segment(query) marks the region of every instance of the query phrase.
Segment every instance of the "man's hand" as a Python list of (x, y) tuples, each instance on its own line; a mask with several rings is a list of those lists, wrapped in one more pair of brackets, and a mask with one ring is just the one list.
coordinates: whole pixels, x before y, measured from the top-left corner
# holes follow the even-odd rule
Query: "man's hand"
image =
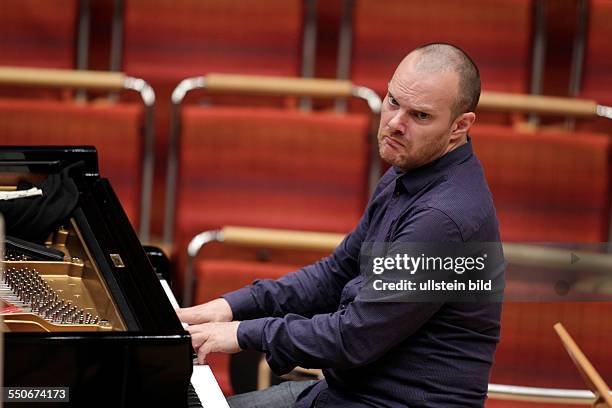
[(186, 330), (191, 334), (192, 342), (193, 347), (197, 354), (197, 359), (200, 364), (204, 364), (209, 353), (214, 352), (235, 353), (241, 351), (238, 343), (237, 334), (238, 328), (240, 321), (234, 321), (232, 322), (220, 322), (206, 323), (189, 326)]
[(194, 325), (211, 322), (231, 322), (233, 318), (233, 314), (229, 304), (224, 298), (219, 298), (206, 303), (192, 307), (176, 309), (176, 312), (181, 322)]

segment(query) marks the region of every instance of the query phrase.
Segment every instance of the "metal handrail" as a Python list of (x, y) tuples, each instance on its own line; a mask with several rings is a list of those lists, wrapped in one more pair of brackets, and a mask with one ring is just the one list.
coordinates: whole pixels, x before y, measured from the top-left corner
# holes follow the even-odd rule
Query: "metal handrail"
[(379, 96), (371, 89), (354, 85), (349, 81), (322, 79), (237, 75), (227, 74), (210, 74), (206, 76), (193, 77), (182, 80), (173, 91), (171, 99), (172, 105), (172, 111), (170, 137), (167, 170), (167, 185), (165, 205), (165, 219), (163, 241), (168, 244), (173, 240), (176, 203), (176, 188), (178, 161), (178, 140), (181, 128), (180, 117), (180, 108), (183, 101), (188, 92), (198, 89), (204, 89), (209, 93), (266, 95), (271, 96), (291, 96), (325, 98), (352, 97), (362, 99), (366, 101), (373, 117), (370, 134), (371, 141), (369, 178), (368, 183), (371, 192), (375, 186), (380, 176), (380, 164), (376, 139), (377, 119), (381, 109), (382, 102)]
[(129, 76), (119, 72), (69, 70), (65, 69), (49, 69), (14, 67), (0, 67), (0, 85), (65, 88), (76, 89), (121, 90), (131, 90), (139, 93), (145, 108), (145, 122), (143, 134), (144, 144), (143, 148), (144, 154), (142, 166), (143, 176), (140, 209), (140, 218), (139, 235), (141, 240), (148, 241), (150, 232), (151, 198), (153, 182), (154, 160), (154, 144), (153, 111), (155, 103), (155, 93), (149, 84), (142, 79)]
[(510, 400), (519, 401), (543, 403), (553, 403), (573, 405), (582, 405), (591, 404), (596, 398), (595, 394), (589, 390), (581, 389), (567, 389), (540, 387), (535, 387), (499, 384), (488, 384), (488, 395), (490, 399)]

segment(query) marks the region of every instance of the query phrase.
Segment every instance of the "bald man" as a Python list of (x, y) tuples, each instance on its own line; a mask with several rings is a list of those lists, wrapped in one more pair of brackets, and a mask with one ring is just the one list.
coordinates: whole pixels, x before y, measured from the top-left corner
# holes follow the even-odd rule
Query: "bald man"
[(210, 352), (232, 353), (248, 349), (264, 352), (273, 371), (282, 375), (297, 366), (323, 369), (325, 380), (313, 382), (287, 382), (270, 389), (231, 397), (227, 400), (232, 407), (482, 407), (486, 398), (488, 377), (499, 335), (501, 305), (497, 303), (463, 303), (440, 301), (414, 302), (366, 302), (360, 294), (364, 280), (360, 273), (360, 250), (363, 242), (409, 243), (414, 242), (499, 242), (498, 224), (491, 196), (481, 167), (473, 152), (468, 132), (476, 119), (474, 112), (480, 95), (480, 80), (477, 67), (462, 50), (447, 44), (430, 44), (411, 51), (399, 65), (390, 81), (382, 109), (378, 138), (380, 156), (392, 166), (381, 179), (360, 222), (329, 257), (277, 280), (259, 280), (249, 286), (202, 305), (178, 310), (179, 319), (189, 324), (193, 344), (202, 362)]

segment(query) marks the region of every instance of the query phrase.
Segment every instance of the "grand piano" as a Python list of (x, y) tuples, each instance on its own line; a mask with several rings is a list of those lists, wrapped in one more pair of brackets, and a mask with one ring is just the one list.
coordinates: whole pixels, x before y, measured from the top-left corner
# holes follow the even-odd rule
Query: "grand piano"
[(96, 149), (91, 147), (0, 147), (0, 185), (3, 190), (14, 190), (20, 182), (39, 183), (47, 177), (80, 162), (70, 173), (78, 189), (78, 201), (70, 216), (41, 244), (6, 236), (6, 257), (1, 262), (0, 303), (6, 327), (5, 344), (4, 387), (69, 387), (69, 402), (49, 402), (40, 406), (77, 407), (202, 407), (190, 381), (193, 371), (193, 352), (189, 335), (183, 328), (147, 254), (141, 245), (108, 180), (100, 177)]

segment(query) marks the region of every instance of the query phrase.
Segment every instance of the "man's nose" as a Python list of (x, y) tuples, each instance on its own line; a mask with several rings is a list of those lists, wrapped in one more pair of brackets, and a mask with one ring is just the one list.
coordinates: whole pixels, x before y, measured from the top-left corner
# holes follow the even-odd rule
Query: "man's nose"
[(404, 134), (406, 129), (406, 125), (404, 121), (404, 115), (402, 111), (401, 110), (397, 110), (387, 124), (387, 125), (392, 131)]

